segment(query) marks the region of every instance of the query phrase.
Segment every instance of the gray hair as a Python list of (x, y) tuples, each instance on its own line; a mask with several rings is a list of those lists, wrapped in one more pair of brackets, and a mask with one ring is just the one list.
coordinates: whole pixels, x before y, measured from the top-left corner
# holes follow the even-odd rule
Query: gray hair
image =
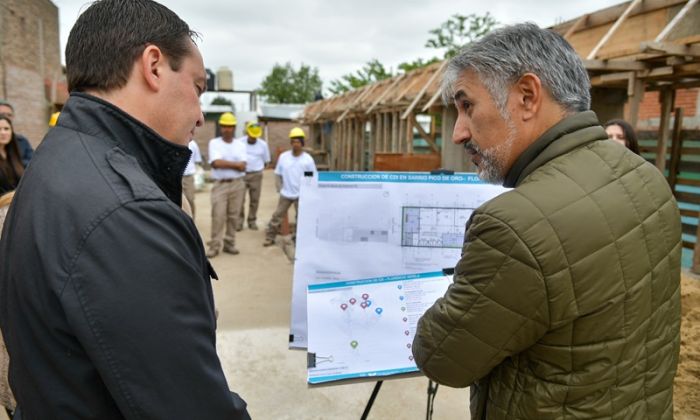
[(543, 29), (532, 23), (524, 23), (505, 27), (493, 31), (481, 39), (467, 46), (449, 62), (444, 75), (442, 85), (442, 95), (446, 103), (452, 102), (455, 84), (464, 70), (474, 70), (490, 94), (502, 115), (506, 115), (506, 104), (509, 87), (524, 74), (529, 72), (539, 76), (544, 88), (550, 93), (554, 100), (570, 113), (585, 111), (590, 109), (590, 79), (580, 58), (568, 42), (558, 34), (552, 31)]

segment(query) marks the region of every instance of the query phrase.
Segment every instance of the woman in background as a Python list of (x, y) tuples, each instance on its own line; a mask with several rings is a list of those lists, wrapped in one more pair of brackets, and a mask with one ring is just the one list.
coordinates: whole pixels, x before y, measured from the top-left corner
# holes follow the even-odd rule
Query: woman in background
[(637, 155), (640, 155), (637, 137), (635, 132), (631, 125), (625, 121), (620, 119), (614, 119), (607, 122), (604, 126), (609, 139), (616, 141), (626, 147)]
[(24, 169), (20, 155), (18, 146), (14, 131), (13, 132), (12, 122), (6, 116), (0, 116), (0, 195), (8, 192), (14, 190), (17, 186), (22, 175), (23, 175)]

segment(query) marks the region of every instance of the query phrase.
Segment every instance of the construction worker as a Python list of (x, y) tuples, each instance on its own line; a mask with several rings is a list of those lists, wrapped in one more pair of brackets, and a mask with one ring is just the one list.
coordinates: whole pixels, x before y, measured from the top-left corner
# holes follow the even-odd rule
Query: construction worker
[(209, 141), (209, 162), (212, 167), (212, 176), (214, 180), (214, 185), (211, 192), (211, 203), (212, 213), (211, 236), (207, 257), (212, 258), (217, 256), (223, 248), (224, 252), (235, 255), (240, 253), (235, 247), (235, 233), (245, 192), (244, 178), (246, 169), (247, 155), (245, 144), (240, 141), (234, 141), (234, 135), (237, 121), (235, 116), (228, 111), (220, 116), (219, 123), (221, 136)]
[(298, 204), (300, 185), (305, 172), (316, 172), (316, 167), (313, 158), (307, 153), (303, 149), (305, 142), (305, 133), (301, 128), (296, 127), (291, 130), (289, 134), (291, 149), (282, 153), (277, 160), (277, 164), (275, 169), (277, 190), (280, 194), (278, 205), (268, 225), (266, 232), (266, 238), (262, 246), (269, 246), (274, 244), (275, 238), (279, 231), (283, 219), (291, 205), (294, 204), (297, 215), (298, 213)]
[[(247, 155), (246, 174), (244, 178), (245, 188), (248, 193), (249, 201), (248, 215), (247, 219), (248, 227), (252, 230), (259, 230), (256, 221), (259, 202), (261, 191), (263, 174), (263, 170), (270, 161), (270, 152), (267, 142), (261, 138), (262, 133), (262, 129), (258, 123), (254, 122), (246, 122), (246, 135), (240, 139), (246, 146)], [(238, 231), (242, 230), (245, 216), (245, 193), (244, 198), (241, 204), (239, 223), (237, 227)]]
[(197, 165), (202, 165), (202, 159), (200, 150), (196, 140), (192, 139), (188, 144), (188, 147), (192, 154), (183, 173), (182, 184), (182, 188), (183, 194), (190, 208), (192, 219), (195, 220), (195, 179), (194, 181)]

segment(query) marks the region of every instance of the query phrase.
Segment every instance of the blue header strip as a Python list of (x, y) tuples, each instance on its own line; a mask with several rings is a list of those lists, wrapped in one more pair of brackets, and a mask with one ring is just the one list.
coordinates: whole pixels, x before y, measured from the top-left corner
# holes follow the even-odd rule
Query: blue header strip
[(370, 372), (363, 372), (350, 374), (334, 375), (311, 377), (308, 378), (308, 383), (312, 384), (316, 384), (333, 381), (356, 378), (372, 377), (379, 376), (379, 377), (395, 375), (416, 372), (419, 370), (415, 367), (410, 367), (408, 368), (402, 368)]
[(311, 292), (327, 289), (348, 287), (371, 284), (402, 281), (413, 280), (435, 277), (444, 277), (444, 274), (440, 271), (435, 272), (431, 272), (381, 277), (357, 280), (308, 285), (308, 291)]
[(485, 184), (476, 174), (472, 173), (439, 174), (433, 175), (427, 172), (318, 172), (318, 182), (337, 182), (360, 183), (377, 183), (381, 182), (402, 183), (454, 184)]

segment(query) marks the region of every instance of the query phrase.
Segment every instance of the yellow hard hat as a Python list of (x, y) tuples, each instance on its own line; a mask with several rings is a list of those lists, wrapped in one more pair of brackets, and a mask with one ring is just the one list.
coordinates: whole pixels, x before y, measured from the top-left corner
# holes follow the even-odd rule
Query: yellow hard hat
[(292, 128), (289, 134), (289, 138), (306, 138), (305, 133), (302, 128), (297, 127), (293, 127), (295, 128)]
[(49, 121), (49, 127), (54, 127), (57, 123), (58, 118), (60, 114), (60, 112), (56, 112), (52, 114)]
[(237, 120), (235, 116), (230, 112), (224, 112), (220, 117), (218, 123), (222, 126), (234, 126), (237, 124)]
[(261, 137), (262, 133), (262, 129), (258, 123), (254, 122), (249, 122), (247, 123), (246, 124), (246, 132), (249, 136), (253, 138), (257, 138)]

